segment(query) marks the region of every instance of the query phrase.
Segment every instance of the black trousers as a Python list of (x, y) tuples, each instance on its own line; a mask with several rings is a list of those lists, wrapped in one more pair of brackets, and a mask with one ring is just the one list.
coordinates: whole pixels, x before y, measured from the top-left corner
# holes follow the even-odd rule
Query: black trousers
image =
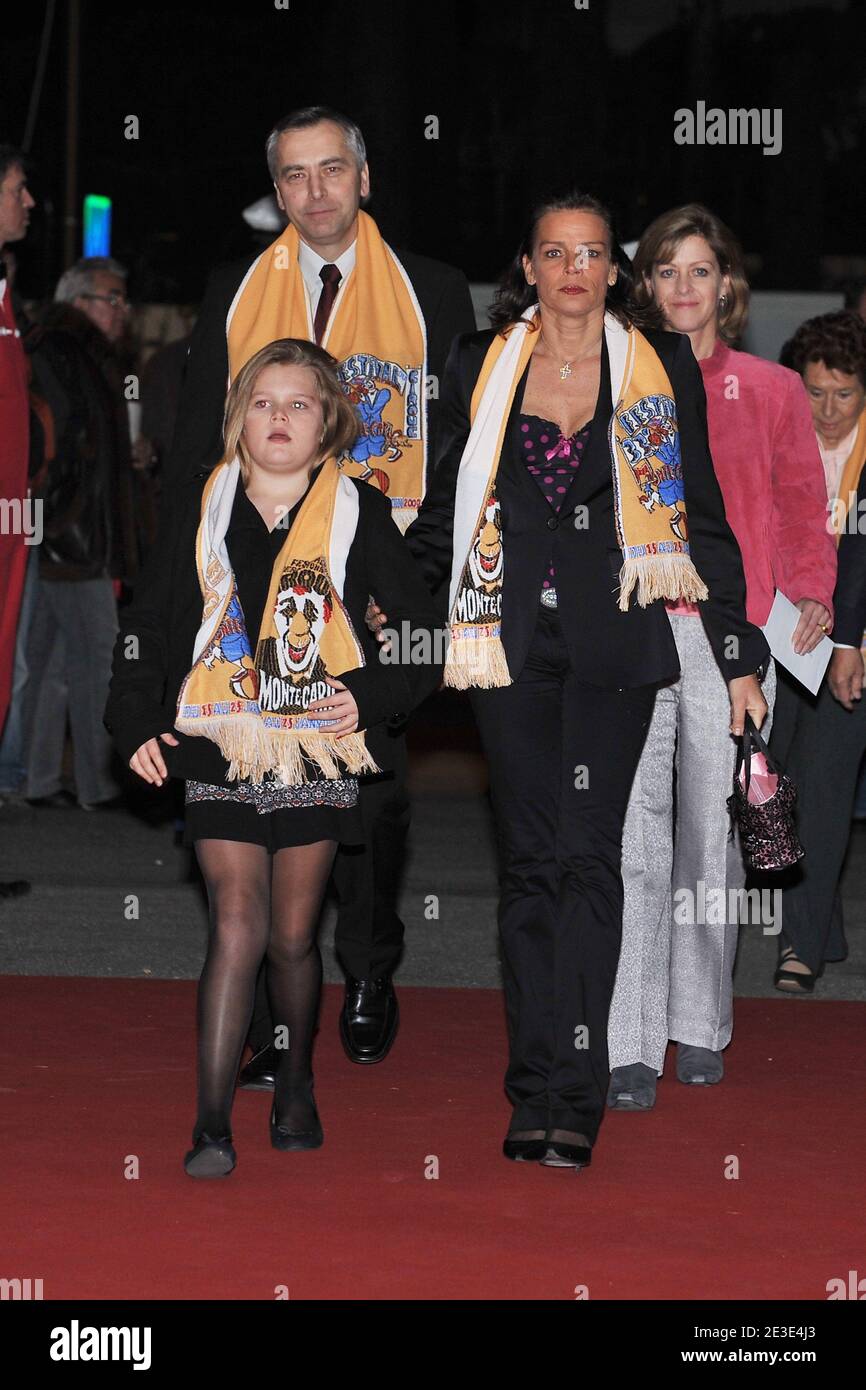
[[(405, 844), (410, 818), (410, 804), (406, 788), (407, 756), (405, 728), (388, 730), (391, 772), (360, 780), (359, 803), (365, 839), (363, 846), (339, 845), (334, 862), (331, 881), (338, 899), (338, 916), (335, 931), (335, 949), (345, 972), (359, 979), (370, 979), (394, 972), (402, 953), (405, 927), (396, 910), (404, 862)], [(257, 978), (254, 1009), (248, 1039), (255, 1052), (273, 1042), (274, 1035), (263, 966)]]
[(770, 749), (797, 787), (796, 815), (798, 832), (806, 855), (798, 865), (782, 874), (770, 875), (774, 887), (783, 887), (780, 946), (789, 946), (813, 972), (818, 972), (825, 961), (842, 961), (848, 956), (838, 884), (849, 840), (860, 763), (866, 748), (866, 703), (862, 700), (849, 712), (834, 699), (825, 680), (815, 698), (780, 667)]
[(514, 1107), (511, 1129), (562, 1128), (582, 1134), (593, 1143), (603, 1116), (609, 1076), (606, 1028), (620, 950), (623, 898), (621, 871), (622, 831), (630, 790), (654, 706), (656, 685), (619, 690), (593, 687), (572, 669), (556, 612), (540, 608), (537, 628), (524, 669), (510, 687), (472, 691), (472, 702), (488, 761), (501, 871), (499, 917), (509, 1043), (505, 1090)]

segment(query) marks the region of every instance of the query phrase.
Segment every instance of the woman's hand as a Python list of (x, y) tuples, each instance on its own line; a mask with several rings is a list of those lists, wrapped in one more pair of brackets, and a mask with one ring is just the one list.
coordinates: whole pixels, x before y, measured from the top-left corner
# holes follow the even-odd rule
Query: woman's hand
[[(152, 738), (139, 747), (130, 760), (129, 767), (146, 782), (161, 786), (168, 775), (167, 771), (157, 738)], [(163, 742), (171, 746), (178, 746), (178, 740), (170, 733), (166, 732), (160, 736)]]
[(357, 731), (359, 712), (355, 699), (346, 687), (339, 680), (329, 677), (329, 683), (333, 686), (335, 693), (311, 703), (308, 708), (308, 713), (316, 718), (327, 718), (336, 721), (328, 727), (327, 732), (341, 737)]
[(768, 712), (768, 706), (756, 674), (739, 677), (728, 682), (731, 716), (730, 733), (735, 736), (741, 736), (744, 730), (746, 712), (750, 715), (756, 727), (760, 729)]
[(365, 616), (366, 625), (370, 631), (380, 643), (388, 641), (382, 631), (387, 621), (387, 617), (372, 597), (369, 601)]
[(830, 611), (816, 600), (805, 598), (798, 601), (796, 605), (800, 610), (801, 616), (792, 637), (792, 645), (796, 654), (803, 655), (812, 651), (827, 633), (830, 620)]
[(864, 680), (864, 665), (861, 651), (857, 649), (837, 648), (834, 652), (829, 665), (828, 674), (828, 682), (832, 695), (846, 710), (851, 711), (855, 702), (861, 699)]

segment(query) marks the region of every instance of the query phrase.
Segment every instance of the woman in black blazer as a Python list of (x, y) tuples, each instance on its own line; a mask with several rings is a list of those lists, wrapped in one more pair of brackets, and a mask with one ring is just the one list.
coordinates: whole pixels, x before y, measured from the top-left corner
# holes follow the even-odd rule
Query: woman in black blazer
[(606, 325), (638, 326), (668, 375), (678, 418), (687, 521), (672, 503), (671, 535), (690, 542), (691, 562), (710, 592), (701, 609), (716, 657), (731, 687), (731, 732), (741, 732), (746, 710), (760, 721), (766, 709), (756, 673), (769, 654), (763, 635), (745, 620), (745, 584), (738, 546), (728, 525), (708, 448), (702, 380), (687, 338), (654, 329), (632, 309), (630, 266), (614, 236), (610, 214), (596, 199), (580, 194), (541, 207), (497, 297), (492, 330), (458, 337), (452, 349), (441, 392), (440, 445), (435, 477), (406, 540), (442, 606), (457, 575), (452, 556), (458, 476), (470, 433), (470, 402), (497, 334), (529, 313), (537, 342), (515, 389), (495, 475), (498, 519), (492, 496), (471, 562), (494, 575), (505, 556), (501, 579), (501, 639), (511, 683), (470, 691), (488, 762), (502, 866), (499, 916), (510, 1043), (506, 1091), (515, 1109), (504, 1149), (506, 1157), (574, 1167), (587, 1165), (603, 1113), (608, 1077), (606, 1024), (618, 960), (622, 905), (620, 866), (623, 817), (658, 685), (679, 675), (678, 657), (662, 601), (618, 607), (619, 576), (627, 572), (617, 539), (610, 444), (613, 408)]
[[(198, 1117), (184, 1167), (193, 1176), (227, 1175), (236, 1163), (229, 1122), (234, 1086), (251, 1015), (256, 977), (264, 957), (279, 1060), (270, 1141), (281, 1150), (319, 1147), (323, 1136), (312, 1092), (311, 1048), (323, 972), (315, 934), (320, 903), (338, 842), (362, 843), (356, 774), (376, 762), (385, 720), (408, 712), (438, 684), (436, 610), (381, 492), (342, 473), (335, 460), (356, 438), (358, 418), (339, 387), (334, 359), (316, 345), (283, 339), (258, 352), (237, 375), (226, 404), (226, 461), (213, 475), (202, 473), (170, 498), (156, 547), (121, 619), (105, 721), (126, 761), (144, 780), (160, 785), (168, 775), (185, 779), (187, 836), (195, 848), (208, 891), (212, 927), (198, 995), (199, 1049)], [(412, 665), (412, 641), (381, 651), (368, 632), (364, 617), (371, 594), (414, 633), (429, 633), (431, 661)], [(265, 759), (266, 775), (250, 772), (252, 758)]]

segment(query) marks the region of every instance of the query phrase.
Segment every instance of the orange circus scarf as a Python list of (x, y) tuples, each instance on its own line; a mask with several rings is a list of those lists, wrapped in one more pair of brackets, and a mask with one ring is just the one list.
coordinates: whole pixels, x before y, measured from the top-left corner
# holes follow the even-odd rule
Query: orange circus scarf
[[(343, 460), (347, 473), (373, 482), (389, 497), (395, 522), (404, 531), (417, 514), (426, 486), (426, 331), (423, 316), (408, 275), (379, 232), (374, 220), (361, 210), (359, 214), (355, 266), (340, 287), (330, 315), (322, 346), (339, 361), (342, 384), (359, 417), (359, 437)], [(230, 378), (262, 347), (281, 337), (315, 340), (310, 305), (298, 258), (300, 238), (291, 224), (253, 264), (241, 284), (228, 314), (227, 331)]]
[(303, 503), (275, 561), (254, 654), (250, 643), (225, 540), (240, 475), (240, 465), (236, 459), (216, 467), (205, 486), (196, 545), (196, 558), (204, 612), (192, 655), (192, 666), (180, 689), (175, 726), (185, 734), (211, 738), (230, 764), (228, 779), (249, 778), (260, 783), (268, 774), (290, 786), (309, 781), (305, 757), (311, 760), (327, 780), (345, 776), (337, 760), (352, 774), (379, 770), (367, 749), (362, 731), (339, 737), (328, 733), (329, 720), (308, 715), (309, 704), (334, 692), (331, 679), (365, 662), (341, 597), (349, 548), (357, 526), (359, 503), (356, 485), (342, 474), (334, 458), (326, 461)]
[[(646, 337), (633, 327), (625, 330), (611, 314), (606, 314), (604, 329), (610, 365), (613, 406), (609, 434), (617, 538), (623, 555), (618, 607), (626, 612), (633, 591), (640, 607), (659, 599), (704, 600), (709, 593), (690, 559), (676, 405), (664, 366)], [(516, 389), (540, 335), (532, 329), (539, 309), (534, 305), (505, 337), (498, 333), (489, 347), (470, 404), (471, 429), (460, 464), (456, 489), (450, 600), (451, 639), (445, 669), (445, 684), (458, 688), (503, 686), (512, 682), (501, 640), (501, 597), (506, 556), (495, 482), (506, 427)]]

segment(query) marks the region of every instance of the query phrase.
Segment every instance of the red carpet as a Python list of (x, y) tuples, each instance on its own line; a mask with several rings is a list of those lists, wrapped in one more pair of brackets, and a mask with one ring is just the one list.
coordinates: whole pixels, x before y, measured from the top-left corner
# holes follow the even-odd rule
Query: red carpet
[[(500, 995), (492, 991), (401, 989), (402, 1031), (393, 1054), (377, 1067), (358, 1067), (346, 1061), (337, 1038), (338, 990), (328, 988), (316, 1054), (317, 1096), (326, 1136), (322, 1150), (280, 1155), (267, 1142), (268, 1094), (239, 1092), (233, 1120), (239, 1166), (228, 1179), (196, 1183), (181, 1168), (194, 1118), (194, 986), (192, 982), (0, 977), (3, 1071), (2, 1277), (42, 1278), (45, 1299), (271, 1299), (282, 1284), (292, 1299), (571, 1299), (582, 1284), (592, 1299), (825, 1299), (828, 1279), (865, 1273), (863, 1187), (866, 1150), (862, 1066), (864, 1004), (796, 1000), (738, 1001), (736, 1039), (726, 1053), (727, 1079), (717, 1088), (686, 1088), (675, 1081), (672, 1052), (654, 1113), (607, 1114), (590, 1169), (581, 1173), (510, 1164), (499, 1153), (510, 1111), (501, 1089), (504, 1043)], [(730, 1155), (739, 1158), (739, 1179), (724, 1178)], [(139, 1178), (123, 1176), (131, 1155), (138, 1158)], [(424, 1178), (431, 1155), (438, 1159), (439, 1179)]]

